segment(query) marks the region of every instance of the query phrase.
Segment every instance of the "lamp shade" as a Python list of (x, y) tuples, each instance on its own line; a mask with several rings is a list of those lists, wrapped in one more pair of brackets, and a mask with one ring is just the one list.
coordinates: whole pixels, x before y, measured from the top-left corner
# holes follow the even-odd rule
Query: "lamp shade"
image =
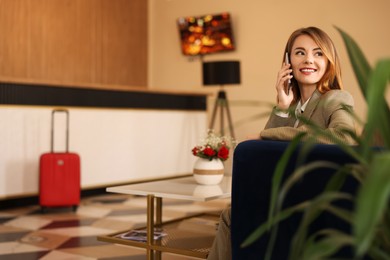
[(240, 84), (240, 61), (215, 61), (213, 62), (203, 62), (203, 85), (215, 85), (236, 84)]

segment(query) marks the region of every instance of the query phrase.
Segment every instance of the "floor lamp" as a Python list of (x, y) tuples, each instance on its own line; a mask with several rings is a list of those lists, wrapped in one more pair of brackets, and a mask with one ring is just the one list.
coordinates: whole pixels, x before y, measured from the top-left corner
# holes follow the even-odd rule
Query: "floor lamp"
[(213, 62), (203, 62), (203, 85), (209, 86), (210, 85), (219, 85), (220, 89), (212, 112), (212, 117), (210, 122), (209, 129), (214, 129), (215, 122), (218, 109), (220, 112), (220, 127), (221, 135), (224, 135), (224, 114), (226, 113), (227, 117), (229, 130), (232, 137), (235, 139), (234, 129), (226, 92), (223, 88), (224, 85), (231, 84), (240, 84), (240, 61), (215, 61)]

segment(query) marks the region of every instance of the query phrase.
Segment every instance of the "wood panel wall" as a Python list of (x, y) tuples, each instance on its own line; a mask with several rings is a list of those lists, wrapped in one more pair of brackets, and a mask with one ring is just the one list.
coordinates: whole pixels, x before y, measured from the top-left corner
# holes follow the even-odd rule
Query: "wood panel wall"
[(8, 79), (41, 83), (52, 82), (56, 84), (73, 85), (85, 84), (90, 85), (99, 84), (104, 85), (147, 86), (147, 0), (0, 0), (0, 80)]

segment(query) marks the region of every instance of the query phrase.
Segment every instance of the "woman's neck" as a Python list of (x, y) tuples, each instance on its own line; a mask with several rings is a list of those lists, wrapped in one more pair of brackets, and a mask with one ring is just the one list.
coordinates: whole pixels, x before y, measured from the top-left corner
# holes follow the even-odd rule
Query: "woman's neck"
[(301, 97), (300, 102), (301, 100), (301, 104), (304, 104), (312, 95), (316, 89), (316, 88), (315, 84), (314, 86), (307, 86), (301, 87), (300, 85), (300, 91)]

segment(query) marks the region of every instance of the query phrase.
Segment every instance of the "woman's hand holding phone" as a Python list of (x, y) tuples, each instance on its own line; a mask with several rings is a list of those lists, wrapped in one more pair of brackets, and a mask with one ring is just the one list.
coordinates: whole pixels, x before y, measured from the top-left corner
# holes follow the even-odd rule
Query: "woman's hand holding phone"
[(277, 92), (277, 100), (278, 108), (282, 110), (287, 110), (289, 107), (293, 99), (293, 92), (289, 91), (291, 87), (291, 80), (292, 76), (291, 73), (292, 71), (291, 66), (288, 59), (288, 53), (286, 53), (285, 63), (282, 66), (282, 67), (279, 72), (277, 78), (276, 88)]
[[(289, 55), (287, 51), (285, 54), (285, 63), (286, 65), (290, 65), (290, 67), (291, 67), (289, 59)], [(291, 88), (291, 78), (288, 78), (287, 85), (287, 93), (288, 95)], [(291, 77), (291, 74), (290, 75)]]

